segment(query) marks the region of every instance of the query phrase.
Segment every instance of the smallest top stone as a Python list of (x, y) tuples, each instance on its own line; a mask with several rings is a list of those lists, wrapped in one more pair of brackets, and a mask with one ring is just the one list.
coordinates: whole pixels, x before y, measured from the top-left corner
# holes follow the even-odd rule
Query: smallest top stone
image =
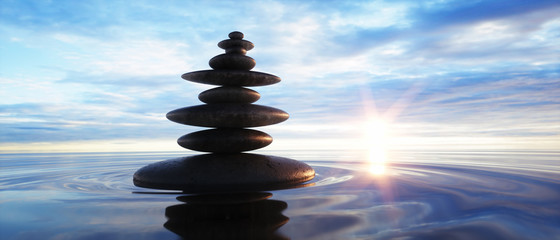
[(236, 31), (232, 32), (227, 36), (231, 39), (227, 39), (220, 42), (218, 44), (219, 47), (226, 50), (226, 54), (231, 53), (245, 54), (247, 50), (248, 51), (254, 48), (254, 44), (252, 42), (245, 40), (243, 40), (244, 34), (240, 32)]
[(236, 39), (240, 40), (243, 39), (244, 35), (244, 34), (238, 31), (234, 31), (234, 32), (229, 33), (228, 37), (231, 39)]

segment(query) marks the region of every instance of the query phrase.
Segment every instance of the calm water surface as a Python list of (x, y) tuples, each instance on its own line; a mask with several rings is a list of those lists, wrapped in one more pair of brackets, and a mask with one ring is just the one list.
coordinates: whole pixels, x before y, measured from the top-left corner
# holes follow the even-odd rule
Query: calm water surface
[[(365, 152), (317, 151), (294, 152), (260, 152), (304, 161), (316, 169), (317, 175), (308, 187), (270, 191), (269, 199), (255, 202), (212, 205), (201, 203), (184, 203), (179, 192), (150, 190), (136, 187), (132, 184), (132, 175), (139, 168), (150, 163), (189, 154), (181, 153), (93, 153), (71, 154), (0, 154), (0, 239), (182, 239), (203, 239), (224, 237), (248, 239), (560, 239), (560, 152), (390, 152), (383, 163)], [(228, 216), (223, 220), (216, 220), (216, 216)]]

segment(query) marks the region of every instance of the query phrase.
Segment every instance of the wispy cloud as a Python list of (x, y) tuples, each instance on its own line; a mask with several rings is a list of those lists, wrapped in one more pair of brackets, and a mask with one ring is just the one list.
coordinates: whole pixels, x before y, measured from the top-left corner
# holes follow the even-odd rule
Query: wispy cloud
[(549, 147), (560, 138), (560, 90), (559, 61), (560, 3), (551, 0), (527, 1), (516, 0), (468, 1), (204, 1), (200, 2), (108, 1), (83, 2), (69, 1), (44, 2), (30, 1), (4, 1), (0, 7), (0, 96), (0, 120), (3, 144), (91, 140), (147, 139), (173, 139), (198, 128), (178, 125), (165, 120), (165, 113), (176, 108), (199, 104), (196, 94), (211, 87), (180, 80), (181, 73), (209, 68), (207, 63), (210, 58), (224, 52), (215, 45), (233, 30), (241, 30), (257, 46), (247, 54), (257, 60), (256, 70), (278, 75), (284, 80), (277, 85), (255, 88), (263, 97), (256, 103), (284, 109), (292, 115), (288, 122), (262, 129), (278, 139), (355, 139), (362, 133), (362, 124), (374, 115), (388, 119), (402, 141), (420, 141), (438, 143), (463, 143), (469, 139), (483, 139), (487, 143), (499, 141), (521, 147), (529, 141), (541, 139)]

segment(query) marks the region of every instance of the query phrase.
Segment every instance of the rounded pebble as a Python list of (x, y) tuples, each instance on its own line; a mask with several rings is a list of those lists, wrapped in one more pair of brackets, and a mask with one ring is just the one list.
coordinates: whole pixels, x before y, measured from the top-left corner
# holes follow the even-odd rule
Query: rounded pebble
[(254, 44), (251, 42), (246, 40), (236, 39), (226, 39), (228, 40), (224, 40), (218, 43), (218, 47), (225, 49), (236, 47), (244, 48), (247, 52), (248, 51), (254, 48)]
[(270, 107), (253, 104), (242, 104), (225, 103), (221, 104), (207, 104), (188, 107), (177, 109), (167, 113), (166, 117), (170, 120), (178, 123), (195, 126), (208, 127), (236, 128), (255, 127), (270, 125), (282, 122), (288, 119), (289, 115), (282, 110)]
[(314, 177), (315, 171), (307, 164), (288, 158), (266, 155), (238, 153), (236, 154), (206, 154), (172, 159), (150, 164), (140, 169), (134, 174), (133, 179), (135, 185), (141, 187), (160, 189), (181, 190), (187, 193), (226, 192), (261, 191), (289, 188), (301, 186), (303, 182), (310, 180)]
[(234, 86), (260, 86), (271, 85), (279, 82), (282, 80), (278, 77), (270, 74), (253, 71), (220, 70), (204, 70), (202, 71), (198, 71), (186, 73), (182, 75), (182, 78), (189, 81), (200, 83), (213, 85)]
[(231, 39), (242, 39), (244, 38), (244, 34), (242, 32), (236, 31), (234, 31), (230, 33), (229, 32), (228, 37)]
[(273, 140), (271, 136), (263, 132), (250, 129), (220, 128), (222, 129), (213, 129), (200, 131), (187, 134), (179, 138), (177, 141), (179, 145), (185, 148), (197, 151), (219, 153), (236, 153), (258, 149), (268, 146)]
[(205, 103), (251, 103), (255, 102), (260, 99), (260, 94), (253, 90), (241, 87), (218, 87), (207, 90), (203, 92), (198, 95), (199, 100)]
[(241, 70), (248, 71), (255, 67), (256, 61), (251, 57), (240, 54), (222, 54), (212, 58), (209, 62), (210, 67), (215, 70)]
[(245, 55), (247, 51), (246, 50), (246, 49), (239, 47), (231, 47), (233, 48), (229, 48), (225, 49), (227, 55), (228, 54), (240, 54)]

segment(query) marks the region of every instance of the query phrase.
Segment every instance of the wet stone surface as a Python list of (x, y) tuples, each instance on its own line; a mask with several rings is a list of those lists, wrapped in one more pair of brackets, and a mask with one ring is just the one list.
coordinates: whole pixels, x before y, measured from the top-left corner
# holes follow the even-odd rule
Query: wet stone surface
[(208, 127), (240, 128), (265, 126), (279, 123), (288, 119), (289, 115), (285, 112), (275, 108), (253, 104), (241, 104), (222, 103), (218, 104), (210, 104), (200, 105), (178, 109), (170, 112), (167, 114), (167, 118), (172, 121), (183, 124), (195, 126)]
[(205, 103), (252, 103), (258, 101), (260, 98), (260, 94), (253, 90), (247, 88), (239, 87), (217, 87), (205, 91), (199, 94), (198, 99)]
[(203, 70), (201, 71), (191, 72), (183, 74), (182, 78), (189, 81), (200, 83), (213, 85), (232, 86), (263, 86), (275, 84), (282, 80), (278, 77), (270, 74), (253, 71), (227, 70)]
[(197, 151), (221, 153), (232, 153), (248, 151), (262, 148), (270, 144), (273, 140), (271, 136), (263, 132), (255, 130), (249, 129), (224, 128), (220, 129), (212, 129), (195, 132), (185, 135), (178, 139), (178, 144), (185, 148)]
[(311, 167), (304, 163), (292, 159), (275, 156), (243, 153), (235, 154), (206, 154), (172, 159), (148, 165), (138, 170), (134, 175), (134, 185), (142, 187), (160, 189), (180, 190), (191, 193), (246, 191), (257, 191), (287, 188), (312, 179), (315, 173)]
[(212, 58), (209, 62), (209, 65), (215, 70), (230, 70), (228, 69), (235, 70), (250, 70), (255, 67), (256, 63), (254, 59), (250, 57), (240, 54), (222, 54)]

